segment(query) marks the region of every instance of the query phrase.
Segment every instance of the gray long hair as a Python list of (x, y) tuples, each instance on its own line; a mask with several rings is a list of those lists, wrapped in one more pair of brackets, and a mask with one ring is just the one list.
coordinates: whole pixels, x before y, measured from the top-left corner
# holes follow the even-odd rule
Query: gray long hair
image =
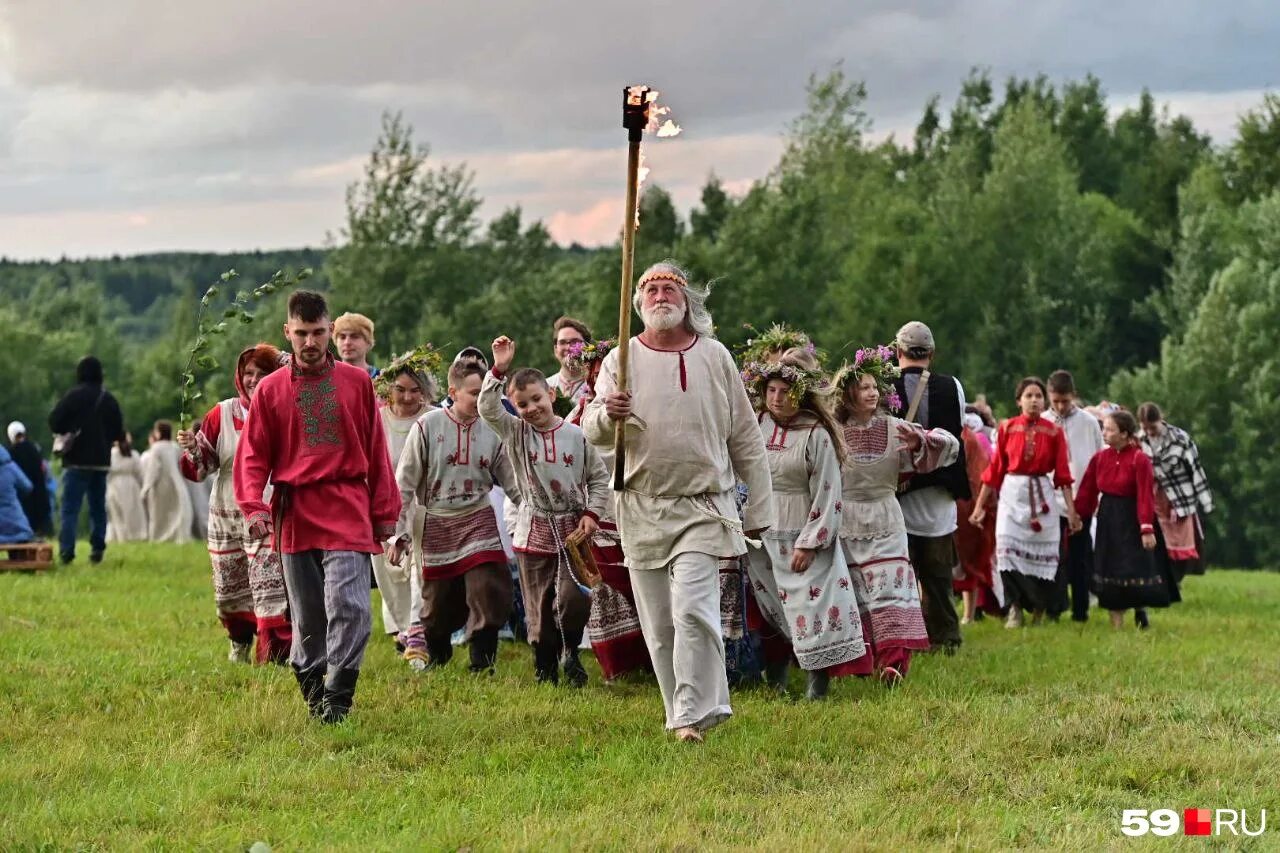
[(637, 314), (641, 314), (643, 299), (644, 285), (650, 281), (660, 279), (673, 281), (679, 285), (685, 298), (685, 313), (683, 323), (687, 331), (700, 336), (714, 338), (714, 323), (706, 304), (711, 291), (710, 283), (700, 288), (690, 284), (688, 274), (672, 260), (666, 260), (655, 264), (646, 269), (639, 278), (633, 297), (633, 307)]

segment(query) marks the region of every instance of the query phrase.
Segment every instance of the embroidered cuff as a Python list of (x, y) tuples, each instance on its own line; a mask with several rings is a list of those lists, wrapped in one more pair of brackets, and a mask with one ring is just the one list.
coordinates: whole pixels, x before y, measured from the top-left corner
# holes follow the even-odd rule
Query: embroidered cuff
[(375, 538), (378, 541), (384, 541), (396, 534), (397, 525), (394, 523), (381, 523), (374, 526)]
[(588, 518), (589, 516), (598, 526), (600, 522), (600, 518), (597, 513), (591, 510), (587, 510), (582, 514)]
[(260, 510), (252, 513), (245, 517), (245, 523), (247, 526), (258, 522), (269, 523), (270, 521), (270, 516), (269, 512)]

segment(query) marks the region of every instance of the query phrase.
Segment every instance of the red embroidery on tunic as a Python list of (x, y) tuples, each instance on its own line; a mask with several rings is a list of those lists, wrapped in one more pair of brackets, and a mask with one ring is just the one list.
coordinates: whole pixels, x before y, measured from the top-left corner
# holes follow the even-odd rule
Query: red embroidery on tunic
[[(695, 336), (693, 342), (687, 347), (681, 350), (675, 351), (678, 357), (678, 375), (682, 392), (688, 391), (687, 375), (684, 354), (699, 342), (700, 336)], [(672, 350), (659, 349), (652, 346), (645, 341), (643, 334), (635, 339), (650, 350), (657, 352), (672, 352)]]
[(888, 428), (889, 422), (887, 418), (876, 417), (865, 428), (849, 422), (844, 427), (844, 438), (850, 455), (859, 460), (877, 459), (883, 456), (888, 448), (889, 433)]
[[(537, 431), (542, 440), (544, 461), (552, 463), (556, 462), (558, 458), (558, 453), (556, 447), (556, 436), (559, 426), (547, 432)], [(536, 461), (531, 457), (531, 462)]]

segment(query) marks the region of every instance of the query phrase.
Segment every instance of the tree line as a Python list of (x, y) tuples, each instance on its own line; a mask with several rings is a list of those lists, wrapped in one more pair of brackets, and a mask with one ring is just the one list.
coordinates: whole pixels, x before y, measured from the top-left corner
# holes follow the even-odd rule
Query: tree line
[[(1115, 111), (1096, 77), (1054, 85), (1044, 77), (994, 82), (988, 73), (973, 71), (948, 109), (929, 99), (911, 138), (874, 141), (864, 86), (838, 70), (810, 79), (805, 110), (790, 125), (779, 162), (737, 198), (712, 174), (687, 219), (659, 186), (648, 186), (642, 198), (636, 267), (675, 257), (700, 280), (716, 280), (710, 304), (722, 339), (732, 346), (773, 321), (804, 328), (837, 360), (858, 345), (885, 342), (906, 318), (930, 323), (939, 345), (938, 365), (1009, 414), (1014, 383), (1022, 376), (1070, 368), (1086, 401), (1110, 398), (1130, 407), (1151, 398), (1198, 440), (1220, 505), (1208, 524), (1210, 557), (1220, 565), (1280, 565), (1280, 546), (1270, 534), (1280, 520), (1280, 461), (1269, 451), (1280, 380), (1280, 97), (1270, 94), (1240, 118), (1235, 137), (1224, 147), (1144, 92), (1134, 107)], [(517, 206), (482, 224), (480, 198), (466, 165), (437, 164), (400, 115), (387, 114), (361, 179), (348, 188), (346, 222), (327, 249), (216, 255), (180, 254), (23, 264), (0, 261), (0, 316), (11, 330), (0, 411), (42, 435), (45, 415), (82, 353), (99, 354), (136, 434), (158, 417), (175, 417), (200, 294), (229, 267), (251, 288), (278, 270), (316, 269), (309, 286), (328, 290), (334, 311), (361, 310), (377, 322), (376, 362), (426, 339), (447, 350), (509, 334), (524, 343), (521, 357), (551, 369), (550, 325), (562, 312), (578, 315), (604, 336), (616, 326), (618, 249), (557, 246), (542, 222), (528, 221)], [(227, 395), (234, 352), (251, 339), (278, 341), (284, 293), (266, 299), (240, 333), (215, 343), (213, 354), (223, 367), (202, 377), (206, 400)]]

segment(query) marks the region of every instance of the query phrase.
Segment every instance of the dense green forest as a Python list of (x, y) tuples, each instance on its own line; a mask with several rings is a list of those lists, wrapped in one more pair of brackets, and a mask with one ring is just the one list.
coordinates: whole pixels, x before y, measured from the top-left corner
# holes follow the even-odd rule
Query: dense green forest
[[(924, 105), (913, 138), (873, 142), (863, 86), (837, 71), (811, 80), (806, 108), (792, 123), (781, 160), (742, 197), (730, 197), (712, 174), (687, 219), (657, 185), (643, 194), (636, 267), (670, 256), (716, 287), (710, 304), (722, 339), (733, 345), (747, 336), (744, 325), (785, 321), (808, 330), (836, 361), (853, 346), (887, 341), (904, 319), (921, 318), (934, 327), (940, 366), (1009, 413), (1013, 386), (1022, 375), (1071, 368), (1086, 400), (1157, 401), (1198, 440), (1220, 506), (1208, 523), (1211, 557), (1218, 564), (1275, 565), (1279, 562), (1280, 468), (1270, 431), (1280, 410), (1280, 97), (1270, 95), (1241, 117), (1233, 140), (1217, 147), (1188, 118), (1172, 114), (1147, 94), (1131, 109), (1114, 110), (1099, 80), (1010, 79), (1000, 87), (985, 73), (974, 71), (948, 109), (935, 98)], [(506, 333), (524, 343), (523, 360), (550, 366), (550, 323), (561, 313), (574, 313), (605, 334), (616, 324), (618, 250), (557, 246), (541, 222), (528, 222), (517, 207), (482, 225), (471, 174), (465, 166), (438, 164), (399, 116), (386, 116), (362, 178), (347, 190), (347, 221), (331, 249), (220, 255), (170, 254), (82, 261), (0, 264), (0, 317), (16, 339), (6, 348), (0, 417), (24, 419), (46, 446), (45, 413), (71, 380), (75, 360), (89, 351), (101, 356), (134, 432), (142, 435), (155, 417), (175, 417), (200, 294), (230, 267), (247, 287), (266, 280), (276, 270), (316, 269), (310, 285), (329, 291), (334, 311), (360, 310), (377, 321), (376, 363), (424, 339), (448, 349)], [(259, 306), (251, 323), (214, 345), (224, 367), (245, 342), (280, 339), (283, 293)], [(225, 367), (202, 378), (208, 400), (231, 392)]]

